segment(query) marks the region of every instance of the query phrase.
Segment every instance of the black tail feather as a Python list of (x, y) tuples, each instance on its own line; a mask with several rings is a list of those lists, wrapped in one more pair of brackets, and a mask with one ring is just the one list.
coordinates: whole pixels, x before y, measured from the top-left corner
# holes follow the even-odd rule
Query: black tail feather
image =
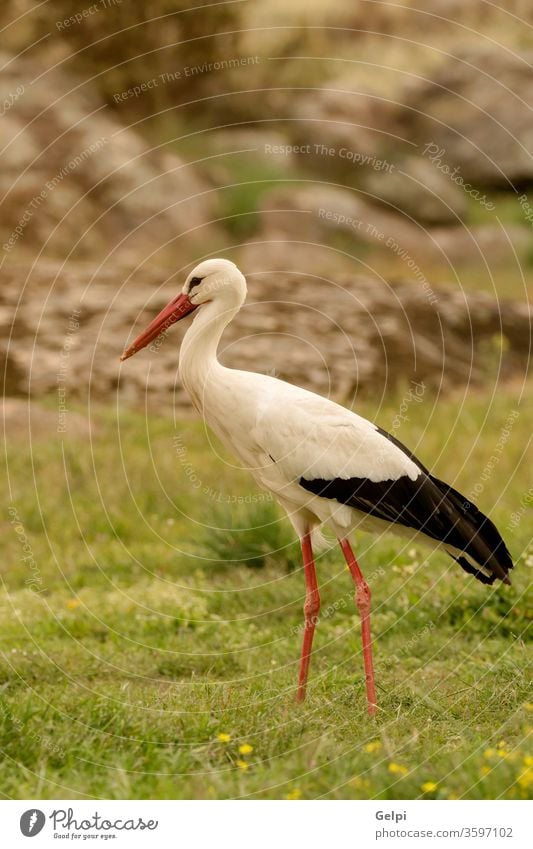
[(450, 553), (450, 556), (462, 567), (464, 571), (475, 576), (481, 582), (488, 585), (492, 585), (496, 579), (496, 575), (492, 573), (488, 574), (478, 569), (464, 557), (457, 557)]
[(300, 479), (300, 484), (304, 489), (322, 497), (332, 499), (387, 522), (419, 531), (433, 540), (441, 542), (450, 555), (468, 572), (484, 583), (491, 584), (498, 578), (509, 585), (509, 573), (513, 566), (510, 555), (502, 538), (492, 521), (467, 499), (447, 484), (432, 476), (427, 470), (423, 469), (418, 477), (412, 481), (407, 475), (393, 480), (373, 481), (367, 478)]
[[(486, 516), (471, 502), (449, 485), (430, 475), (432, 481), (444, 495), (445, 501), (451, 505), (458, 516), (454, 526), (454, 533), (450, 535), (450, 544), (463, 551), (469, 557), (452, 555), (465, 571), (471, 574), (484, 583), (492, 584), (497, 578), (510, 585), (509, 571), (513, 568), (512, 559), (503, 539), (493, 522)], [(475, 564), (482, 568), (477, 569)]]

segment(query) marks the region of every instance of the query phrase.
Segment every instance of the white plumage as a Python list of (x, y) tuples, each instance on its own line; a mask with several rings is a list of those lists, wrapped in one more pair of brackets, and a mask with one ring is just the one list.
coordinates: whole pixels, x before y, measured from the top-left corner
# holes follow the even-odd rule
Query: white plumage
[(432, 476), (407, 449), (367, 420), (331, 401), (273, 377), (226, 368), (217, 360), (217, 347), (224, 329), (241, 307), (246, 297), (246, 279), (231, 261), (218, 259), (204, 261), (188, 276), (181, 294), (173, 300), (123, 354), (125, 360), (150, 342), (173, 323), (195, 310), (195, 318), (184, 338), (179, 357), (179, 375), (195, 407), (228, 449), (232, 450), (261, 486), (272, 492), (288, 514), (301, 540), (306, 580), (305, 630), (300, 672), (299, 699), (304, 697), (313, 635), (320, 602), (312, 553), (311, 532), (325, 524), (338, 538), (357, 587), (356, 598), (361, 617), (369, 712), (375, 712), (375, 695), (370, 639), (370, 594), (347, 539), (356, 527), (380, 531), (392, 526), (400, 532), (419, 535), (433, 547), (443, 545), (462, 567), (485, 583), (492, 583), (496, 577), (508, 583), (508, 573), (512, 565), (507, 549), (492, 522), (452, 488)]

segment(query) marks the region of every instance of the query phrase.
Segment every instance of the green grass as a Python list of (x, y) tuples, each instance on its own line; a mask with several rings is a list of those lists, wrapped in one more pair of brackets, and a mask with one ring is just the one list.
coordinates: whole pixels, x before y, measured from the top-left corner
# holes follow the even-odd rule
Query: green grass
[[(206, 436), (200, 423), (122, 412), (104, 408), (92, 411), (93, 439), (52, 436), (29, 445), (24, 429), (8, 438), (7, 457), (11, 494), (2, 510), (3, 542), (0, 635), (0, 746), (3, 756), (0, 790), (4, 797), (261, 798), (522, 798), (531, 794), (531, 676), (526, 653), (528, 610), (525, 594), (531, 572), (533, 519), (525, 497), (533, 481), (524, 450), (530, 441), (532, 402), (517, 400), (518, 390), (500, 388), (494, 398), (481, 394), (413, 405), (396, 434), (442, 475), (469, 494), (480, 483), (479, 504), (501, 525), (517, 562), (513, 587), (486, 588), (467, 576), (443, 554), (429, 554), (409, 541), (361, 535), (355, 544), (373, 592), (373, 625), (380, 707), (375, 721), (366, 716), (358, 622), (350, 579), (336, 550), (318, 556), (323, 616), (317, 628), (308, 699), (300, 708), (294, 702), (300, 644), (304, 584), (292, 531), (281, 514)], [(511, 410), (519, 410), (494, 473), (479, 483)], [(367, 402), (360, 410), (390, 429), (402, 397), (379, 408)], [(525, 505), (514, 528), (505, 530), (522, 501)], [(34, 561), (22, 561), (24, 537)]]

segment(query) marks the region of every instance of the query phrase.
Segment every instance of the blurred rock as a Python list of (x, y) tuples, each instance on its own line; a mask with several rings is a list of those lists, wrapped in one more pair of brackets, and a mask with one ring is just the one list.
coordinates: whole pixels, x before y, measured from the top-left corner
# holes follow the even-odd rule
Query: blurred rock
[[(347, 401), (356, 392), (388, 391), (412, 379), (440, 389), (522, 374), (527, 367), (531, 342), (531, 311), (525, 303), (497, 300), (485, 294), (429, 287), (421, 278), (388, 282), (376, 274), (356, 275), (342, 271), (328, 276), (317, 273), (273, 272), (266, 267), (242, 265), (250, 289), (247, 304), (224, 334), (220, 357), (227, 365), (269, 373)], [(7, 392), (29, 395), (32, 401), (42, 396), (56, 396), (56, 420), (72, 430), (70, 405), (88, 397), (133, 405), (190, 409), (189, 401), (177, 377), (178, 348), (189, 323), (179, 323), (162, 339), (122, 365), (118, 359), (124, 347), (175, 294), (182, 281), (155, 266), (133, 270), (120, 267), (97, 269), (75, 263), (64, 267), (50, 262), (35, 269), (3, 269), (0, 273), (1, 336), (14, 335), (9, 350), (16, 353), (16, 364), (11, 374)], [(6, 291), (16, 292), (13, 280), (28, 281), (19, 306), (15, 296), (4, 297)]]
[(471, 267), (488, 262), (489, 266), (508, 263), (510, 267), (515, 266), (517, 255), (523, 263), (532, 249), (531, 231), (526, 227), (518, 225), (506, 225), (489, 224), (466, 228), (459, 226), (434, 228), (431, 232), (434, 248), (455, 263), (460, 262)]
[(414, 224), (407, 219), (393, 214), (385, 209), (368, 203), (365, 194), (353, 189), (331, 186), (318, 181), (300, 186), (276, 187), (263, 195), (261, 206), (261, 226), (270, 234), (278, 232), (287, 240), (301, 238), (308, 241), (317, 240), (324, 241), (332, 232), (342, 232), (352, 238), (355, 246), (361, 241), (378, 247), (392, 237), (411, 245), (424, 238), (424, 233)]
[(402, 151), (408, 152), (409, 144), (407, 139), (401, 137), (401, 108), (392, 100), (369, 90), (362, 90), (353, 76), (344, 76), (328, 82), (323, 86), (297, 99), (294, 105), (295, 120), (290, 129), (297, 142), (310, 145), (315, 167), (323, 173), (329, 171), (342, 175), (351, 184), (357, 181), (364, 169), (373, 167), (377, 158), (392, 161), (398, 158)]
[(10, 60), (2, 55), (4, 68), (0, 86), (0, 101), (8, 104), (0, 122), (1, 169), (0, 178), (1, 202), (0, 237), (4, 254), (10, 259), (29, 254), (51, 256), (104, 257), (111, 252), (131, 258), (162, 249), (188, 256), (208, 238), (216, 242), (218, 229), (210, 223), (215, 216), (216, 205), (215, 194), (193, 168), (173, 153), (151, 146), (132, 130), (125, 127), (86, 84), (78, 85), (68, 72), (55, 69), (42, 76), (40, 66), (21, 58)]
[[(299, 244), (313, 251), (313, 267), (322, 274), (334, 274), (341, 268), (352, 272), (354, 263), (366, 258), (371, 250), (407, 266), (413, 275), (420, 266), (430, 278), (435, 263), (458, 265), (475, 265), (480, 263), (492, 265), (516, 264), (517, 259), (526, 261), (531, 249), (531, 229), (523, 225), (481, 224), (469, 227), (459, 224), (455, 217), (455, 226), (445, 225), (429, 226), (406, 215), (396, 214), (390, 206), (370, 203), (364, 191), (327, 185), (318, 181), (314, 183), (292, 184), (288, 187), (276, 187), (264, 194), (261, 201), (259, 233), (239, 251), (239, 256), (245, 256), (251, 266), (299, 270), (310, 266), (309, 258), (297, 248)], [(436, 204), (434, 214), (439, 215)]]
[(495, 45), (464, 48), (448, 58), (430, 80), (413, 79), (405, 89), (405, 108), (399, 120), (402, 131), (415, 141), (421, 150), (432, 143), (431, 155), (436, 155), (443, 164), (458, 168), (465, 181), (480, 185), (509, 187), (509, 181), (519, 185), (533, 180), (533, 53), (511, 51)]
[(381, 201), (387, 205), (389, 212), (397, 211), (403, 213), (417, 221), (432, 225), (456, 224), (467, 215), (468, 207), (465, 194), (458, 186), (426, 160), (411, 155), (398, 164), (388, 173), (372, 171), (364, 174), (361, 181), (362, 188), (371, 195), (371, 199)]
[(386, 97), (359, 84), (356, 75), (329, 81), (321, 88), (298, 99), (295, 104), (296, 122), (290, 127), (295, 141), (309, 143), (316, 155), (308, 157), (309, 165), (324, 178), (328, 176), (349, 186), (362, 187), (381, 200), (425, 223), (439, 225), (453, 222), (468, 211), (466, 190), (458, 183), (467, 183), (469, 189), (488, 187), (511, 189), (533, 183), (533, 53), (507, 50), (497, 45), (479, 46), (459, 47), (454, 55), (448, 55), (435, 67), (422, 74), (399, 74), (394, 90)]

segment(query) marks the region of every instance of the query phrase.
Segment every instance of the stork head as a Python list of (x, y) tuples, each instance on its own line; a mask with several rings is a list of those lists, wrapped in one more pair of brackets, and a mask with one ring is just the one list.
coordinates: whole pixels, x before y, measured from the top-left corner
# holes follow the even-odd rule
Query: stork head
[(246, 282), (244, 276), (233, 262), (225, 259), (218, 258), (203, 261), (190, 272), (180, 294), (169, 303), (123, 353), (121, 360), (127, 359), (150, 343), (173, 324), (187, 315), (209, 303), (216, 303), (220, 313), (239, 309), (246, 297)]

